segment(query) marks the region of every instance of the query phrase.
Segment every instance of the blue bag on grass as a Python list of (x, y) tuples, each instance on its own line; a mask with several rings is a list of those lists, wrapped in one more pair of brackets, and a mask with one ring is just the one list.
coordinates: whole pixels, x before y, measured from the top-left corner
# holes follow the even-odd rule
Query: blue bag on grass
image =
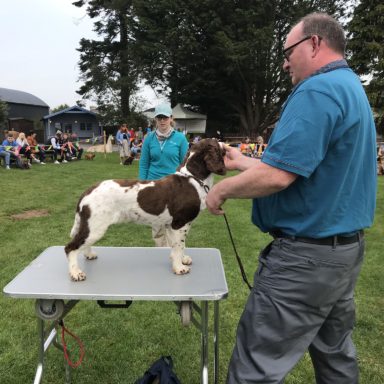
[(144, 376), (138, 379), (134, 384), (181, 384), (181, 383), (172, 369), (173, 367), (173, 362), (171, 356), (163, 356), (151, 365), (152, 366), (145, 372)]

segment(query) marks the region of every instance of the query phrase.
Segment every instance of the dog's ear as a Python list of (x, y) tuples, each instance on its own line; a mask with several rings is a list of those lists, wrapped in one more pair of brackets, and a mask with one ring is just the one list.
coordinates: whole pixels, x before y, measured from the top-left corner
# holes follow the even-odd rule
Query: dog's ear
[(217, 140), (212, 140), (207, 147), (207, 151), (204, 157), (205, 162), (208, 170), (213, 173), (220, 175), (225, 175), (226, 170), (224, 162), (224, 157), (225, 151), (224, 154), (222, 148)]

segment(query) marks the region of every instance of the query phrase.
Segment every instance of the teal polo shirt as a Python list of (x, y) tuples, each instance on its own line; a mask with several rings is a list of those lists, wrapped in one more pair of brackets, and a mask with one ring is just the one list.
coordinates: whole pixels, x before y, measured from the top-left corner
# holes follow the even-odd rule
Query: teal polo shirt
[(253, 199), (252, 222), (265, 232), (279, 230), (289, 235), (318, 238), (339, 234), (349, 234), (372, 225), (375, 210), (376, 188), (376, 132), (370, 106), (359, 78), (348, 68), (339, 68), (323, 73), (319, 73), (304, 80), (296, 86), (283, 106), (280, 119), (271, 137), (261, 161), (269, 165), (298, 175), (297, 179), (286, 189), (270, 196)]

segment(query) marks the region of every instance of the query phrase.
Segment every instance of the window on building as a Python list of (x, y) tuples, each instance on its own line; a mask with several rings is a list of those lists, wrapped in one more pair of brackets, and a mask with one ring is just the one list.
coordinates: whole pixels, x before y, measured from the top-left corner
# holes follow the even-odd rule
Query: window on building
[(72, 124), (68, 123), (64, 125), (64, 132), (71, 133), (72, 133)]
[(86, 124), (84, 123), (80, 123), (80, 130), (84, 131), (85, 129), (86, 131)]
[(93, 127), (92, 123), (88, 122), (87, 125), (87, 130), (92, 130), (93, 128)]

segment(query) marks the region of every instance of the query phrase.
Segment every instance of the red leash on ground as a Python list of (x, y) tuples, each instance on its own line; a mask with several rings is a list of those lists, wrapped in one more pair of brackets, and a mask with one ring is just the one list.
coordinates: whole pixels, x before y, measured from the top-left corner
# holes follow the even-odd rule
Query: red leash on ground
[[(60, 324), (61, 328), (61, 339), (63, 348), (64, 356), (69, 366), (73, 368), (77, 368), (82, 363), (85, 352), (84, 346), (82, 342), (79, 337), (78, 337), (70, 331), (64, 326), (64, 323), (62, 319), (59, 324)], [(75, 340), (78, 345), (80, 350), (80, 354), (79, 359), (75, 362), (73, 362), (70, 358), (68, 353), (67, 344), (65, 338), (65, 332), (69, 335)]]

